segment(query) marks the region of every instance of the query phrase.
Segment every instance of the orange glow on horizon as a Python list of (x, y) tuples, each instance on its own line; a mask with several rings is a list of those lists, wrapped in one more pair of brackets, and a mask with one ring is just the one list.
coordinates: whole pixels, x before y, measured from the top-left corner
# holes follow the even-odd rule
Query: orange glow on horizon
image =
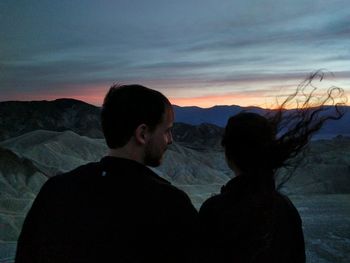
[(266, 108), (268, 103), (264, 102), (265, 97), (246, 96), (242, 94), (236, 94), (238, 95), (233, 95), (211, 96), (192, 97), (186, 98), (169, 98), (170, 102), (175, 105), (180, 106), (197, 106), (203, 108), (207, 108), (219, 105), (235, 105), (247, 107), (250, 106), (254, 106)]
[[(266, 109), (277, 109), (281, 104), (286, 97), (276, 98), (278, 97), (265, 96), (257, 94), (227, 94), (220, 96), (206, 96), (182, 98), (169, 98), (170, 102), (174, 105), (181, 106), (197, 106), (203, 108), (209, 108), (214, 106), (223, 105), (235, 105), (245, 107), (258, 107)], [(286, 104), (284, 109), (291, 109), (300, 108), (301, 105), (297, 105), (297, 101)], [(340, 105), (349, 106), (349, 101), (345, 103), (345, 101), (341, 99), (339, 100), (335, 100), (334, 103), (340, 103)], [(314, 104), (310, 100), (310, 105), (311, 107), (319, 105), (319, 101)], [(331, 100), (330, 103), (326, 103), (325, 105), (333, 105)]]
[[(268, 109), (275, 109), (283, 100), (282, 96), (277, 103), (276, 97), (272, 96), (265, 92), (250, 92), (244, 91), (241, 93), (228, 93), (221, 95), (193, 96), (195, 97), (173, 97), (165, 94), (173, 105), (183, 106), (195, 106), (203, 108), (208, 108), (219, 105), (235, 105), (245, 107), (253, 106)], [(61, 98), (70, 98), (79, 100), (96, 106), (100, 106), (103, 104), (103, 100), (109, 88), (98, 86), (93, 87), (73, 88), (67, 92), (67, 90), (57, 93), (42, 93), (38, 94), (28, 93), (14, 93), (9, 96), (2, 98), (1, 101), (16, 100), (24, 101), (53, 100)], [(296, 108), (296, 104), (287, 105), (286, 109)], [(349, 99), (350, 95), (347, 91), (346, 94)], [(344, 105), (350, 105), (349, 102)]]
[[(265, 98), (237, 96), (206, 96), (204, 97), (180, 98), (169, 98), (171, 104), (183, 107), (190, 106), (196, 106), (202, 108), (209, 108), (215, 106), (226, 105), (230, 106), (233, 105), (245, 107), (250, 107), (250, 106), (263, 108), (268, 109), (276, 109), (277, 103), (267, 103)], [(2, 101), (40, 101), (44, 100), (51, 101), (62, 98), (67, 98), (79, 100), (99, 107), (103, 104), (103, 101), (105, 94), (85, 94), (79, 95), (67, 95), (63, 96), (55, 95), (49, 94), (51, 95), (25, 95), (13, 97), (9, 97)], [(291, 109), (296, 108), (295, 104), (291, 105), (287, 105), (286, 109)], [(350, 106), (350, 104), (346, 102), (345, 106)]]

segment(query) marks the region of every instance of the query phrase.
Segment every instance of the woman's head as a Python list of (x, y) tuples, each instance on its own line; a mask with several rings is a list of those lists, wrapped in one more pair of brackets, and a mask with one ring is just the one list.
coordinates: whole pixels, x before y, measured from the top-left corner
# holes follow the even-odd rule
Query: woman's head
[[(222, 142), (229, 165), (244, 173), (248, 173), (252, 175), (271, 174), (279, 168), (289, 165), (292, 159), (302, 151), (311, 139), (312, 135), (322, 128), (323, 124), (327, 121), (340, 119), (344, 114), (338, 106), (344, 105), (347, 100), (343, 90), (336, 87), (332, 87), (324, 94), (315, 92), (317, 88), (312, 84), (315, 79), (323, 80), (324, 76), (323, 72), (316, 72), (310, 76), (298, 86), (295, 92), (290, 95), (278, 106), (276, 110), (271, 110), (266, 117), (253, 113), (243, 112), (231, 117), (228, 121), (224, 134)], [(284, 109), (289, 105), (295, 105), (295, 109), (288, 111)]]
[(271, 152), (276, 136), (276, 128), (271, 124), (267, 118), (255, 113), (243, 112), (229, 118), (226, 126), (222, 141), (222, 145), (224, 148), (227, 161), (232, 165), (236, 166), (241, 172), (250, 172), (258, 169), (270, 171), (274, 168), (271, 165)]

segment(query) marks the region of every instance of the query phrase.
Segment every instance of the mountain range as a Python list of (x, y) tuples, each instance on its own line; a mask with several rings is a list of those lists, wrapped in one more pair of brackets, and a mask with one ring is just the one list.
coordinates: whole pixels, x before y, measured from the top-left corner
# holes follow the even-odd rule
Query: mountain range
[[(41, 130), (61, 131), (70, 130), (80, 135), (87, 136), (93, 138), (103, 138), (100, 123), (100, 108), (75, 99), (59, 99), (52, 101), (36, 101), (26, 102), (14, 101), (0, 102), (0, 141), (26, 133), (35, 130)], [(225, 126), (229, 117), (242, 111), (254, 112), (265, 115), (270, 110), (254, 107), (226, 106), (216, 106), (211, 108), (185, 107), (174, 106), (175, 118), (175, 123), (182, 123), (194, 126), (205, 124), (202, 128), (207, 127), (221, 133), (221, 129)], [(314, 138), (331, 138), (337, 135), (350, 135), (350, 106), (344, 106), (340, 108), (345, 114), (340, 120), (327, 122), (324, 126)], [(184, 138), (182, 133), (177, 134), (177, 131), (183, 131), (183, 129), (175, 127), (175, 135), (179, 139)], [(201, 132), (198, 128), (196, 132)]]
[[(100, 108), (83, 102), (70, 99), (61, 99), (53, 101), (25, 102), (0, 102), (0, 262), (13, 262), (17, 239), (26, 214), (40, 188), (48, 178), (67, 171), (85, 163), (97, 161), (108, 151), (100, 127)], [(344, 202), (350, 195), (350, 137), (346, 136), (350, 133), (349, 107), (344, 107), (345, 116), (340, 120), (330, 122), (318, 135), (318, 140), (312, 141), (304, 156), (297, 158), (299, 165), (295, 170), (280, 169), (276, 180), (278, 184), (289, 178), (285, 183), (280, 185), (280, 190), (293, 198), (306, 224), (306, 234), (307, 252), (317, 256), (314, 262), (321, 262), (324, 251), (319, 252), (315, 242), (329, 236), (329, 233), (320, 233), (320, 225), (314, 223), (320, 221), (324, 225), (330, 226), (334, 230), (334, 224), (315, 217), (320, 209), (326, 209), (337, 208), (335, 221), (344, 224), (347, 207)], [(197, 209), (205, 199), (220, 191), (221, 186), (235, 176), (225, 163), (224, 153), (220, 143), (226, 120), (230, 116), (244, 110), (266, 114), (267, 110), (259, 108), (242, 108), (238, 106), (219, 106), (207, 109), (174, 106), (176, 119), (173, 130), (174, 142), (167, 151), (162, 165), (152, 169), (161, 176), (188, 193)], [(328, 242), (337, 253), (331, 253), (331, 259), (345, 252), (343, 248), (349, 239), (340, 239), (337, 235)]]

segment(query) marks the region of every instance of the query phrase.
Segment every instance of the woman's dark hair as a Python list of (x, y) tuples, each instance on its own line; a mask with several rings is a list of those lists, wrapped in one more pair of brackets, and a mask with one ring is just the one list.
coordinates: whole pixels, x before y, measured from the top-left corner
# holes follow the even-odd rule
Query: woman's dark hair
[[(242, 172), (258, 176), (262, 174), (273, 175), (277, 169), (288, 165), (289, 161), (303, 150), (310, 140), (312, 135), (318, 131), (327, 120), (337, 120), (344, 116), (340, 106), (346, 104), (346, 97), (343, 90), (337, 87), (331, 87), (323, 96), (316, 93), (317, 89), (312, 83), (318, 79), (322, 81), (324, 77), (324, 72), (318, 71), (311, 75), (299, 85), (294, 93), (288, 96), (284, 100), (275, 110), (271, 110), (265, 117), (256, 113), (242, 112), (230, 118), (227, 123), (222, 141), (222, 145), (225, 150), (226, 158), (232, 161)], [(286, 106), (296, 106), (291, 110), (286, 110)]]
[(140, 85), (122, 85), (122, 86), (115, 84), (110, 89), (105, 97), (101, 113), (101, 118), (102, 128), (108, 147), (112, 149), (124, 146), (129, 141), (135, 130), (140, 124), (144, 124), (148, 125), (150, 129), (154, 129), (162, 120), (166, 107), (171, 107), (169, 100), (164, 95), (159, 92)]

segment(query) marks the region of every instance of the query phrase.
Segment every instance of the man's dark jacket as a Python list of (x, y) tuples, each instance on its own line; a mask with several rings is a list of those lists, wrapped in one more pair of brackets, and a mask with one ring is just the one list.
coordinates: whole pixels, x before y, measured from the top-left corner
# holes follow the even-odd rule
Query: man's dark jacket
[(186, 194), (171, 185), (148, 168), (143, 165), (131, 160), (112, 157), (104, 157), (100, 162), (87, 164), (65, 174), (55, 176), (45, 183), (34, 202), (25, 220), (18, 242), (16, 258), (16, 263), (41, 262), (179, 262), (191, 262), (194, 250), (197, 220), (197, 212)]
[(201, 254), (202, 262), (215, 262), (220, 263), (224, 262), (251, 263), (305, 263), (305, 250), (301, 219), (298, 212), (290, 200), (276, 191), (272, 180), (268, 182), (259, 182), (256, 177), (252, 177), (248, 175), (241, 175), (232, 179), (222, 188), (221, 193), (208, 199), (201, 207), (199, 213), (201, 229), (201, 241), (203, 249)]

